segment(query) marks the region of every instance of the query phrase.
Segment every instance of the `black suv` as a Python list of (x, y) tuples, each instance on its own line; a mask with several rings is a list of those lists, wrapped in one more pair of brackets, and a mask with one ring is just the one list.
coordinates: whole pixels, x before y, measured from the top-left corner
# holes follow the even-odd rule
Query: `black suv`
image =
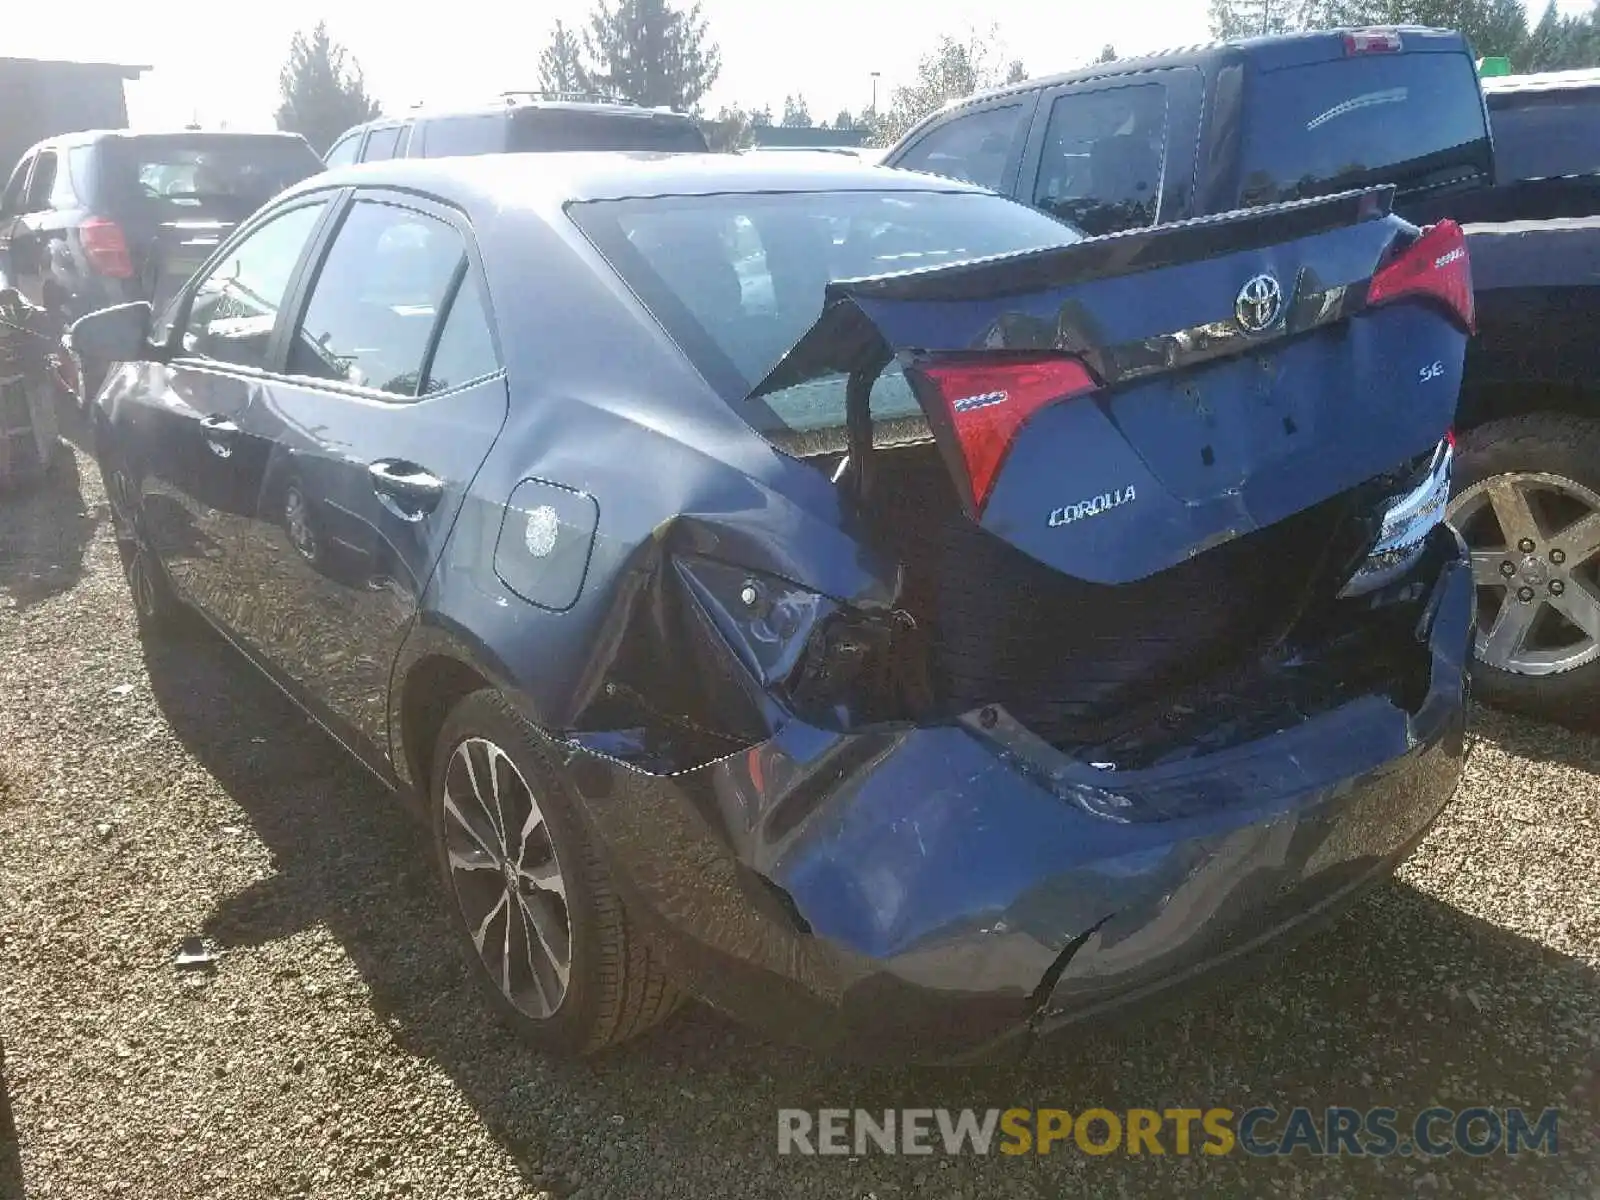
[(283, 189), (319, 171), (322, 163), (300, 135), (188, 131), (166, 134), (136, 134), (125, 131), (88, 131), (53, 137), (30, 148), (12, 172), (0, 198), (0, 276), (32, 302), (51, 311), (61, 328), (86, 312), (141, 298), (161, 306), (242, 220)]
[(400, 158), (433, 158), (504, 153), (576, 150), (661, 151), (704, 152), (709, 148), (698, 125), (687, 115), (596, 96), (564, 93), (506, 92), (493, 104), (474, 109), (415, 113), (400, 118), (384, 118), (358, 126), (341, 136), (324, 156), (327, 167)]

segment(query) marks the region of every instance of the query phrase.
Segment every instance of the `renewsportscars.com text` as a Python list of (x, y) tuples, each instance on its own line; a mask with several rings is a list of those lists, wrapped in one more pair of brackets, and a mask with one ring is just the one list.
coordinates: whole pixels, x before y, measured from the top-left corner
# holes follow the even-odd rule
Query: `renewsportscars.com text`
[(1531, 1114), (1519, 1108), (1425, 1108), (1407, 1117), (1395, 1108), (1295, 1107), (1284, 1112), (1269, 1106), (1247, 1108), (1086, 1109), (1076, 1112), (1056, 1108), (851, 1110), (847, 1109), (783, 1109), (778, 1112), (778, 1153), (788, 1155), (1020, 1155), (1076, 1152), (1087, 1154), (1251, 1156), (1330, 1155), (1404, 1156), (1558, 1154), (1558, 1110), (1551, 1108)]

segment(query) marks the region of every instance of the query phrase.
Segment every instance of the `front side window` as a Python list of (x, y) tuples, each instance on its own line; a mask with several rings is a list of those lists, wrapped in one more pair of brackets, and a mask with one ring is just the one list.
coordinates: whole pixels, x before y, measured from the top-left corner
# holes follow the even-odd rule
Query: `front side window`
[(1167, 88), (1154, 82), (1072, 93), (1056, 98), (1050, 116), (1033, 197), (1035, 206), (1096, 236), (1154, 225), (1159, 212), (1167, 134)]
[(412, 399), (421, 392), (425, 357), (438, 318), (467, 263), (464, 236), (451, 224), (413, 210), (374, 201), (358, 201), (347, 213), (319, 271), (290, 350), (290, 373)]
[(266, 370), (271, 335), (296, 265), (325, 207), (325, 201), (289, 209), (256, 228), (226, 254), (194, 288), (181, 348), (186, 356)]
[(893, 164), (897, 168), (924, 172), (961, 180), (994, 190), (1001, 190), (1005, 181), (1005, 169), (1022, 127), (1024, 110), (1021, 104), (990, 108), (952, 119), (927, 133)]

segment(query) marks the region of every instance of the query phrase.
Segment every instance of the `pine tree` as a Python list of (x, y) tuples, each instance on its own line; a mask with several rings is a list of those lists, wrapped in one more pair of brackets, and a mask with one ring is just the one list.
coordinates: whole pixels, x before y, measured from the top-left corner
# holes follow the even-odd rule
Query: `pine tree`
[(297, 32), (292, 39), (289, 54), (279, 78), (281, 101), (275, 120), (279, 129), (302, 134), (317, 152), (322, 154), (343, 131), (379, 116), (381, 106), (367, 94), (359, 64), (351, 57), (346, 66), (347, 50), (331, 38), (324, 22), (319, 21), (311, 33)]
[(558, 19), (554, 25), (550, 41), (540, 56), (538, 74), (540, 90), (552, 93), (579, 93), (589, 90), (590, 86), (582, 59), (583, 49), (579, 36)]
[(812, 125), (812, 120), (808, 105), (802, 95), (785, 97), (781, 124), (786, 127), (808, 127)]
[(686, 10), (676, 9), (663, 0), (599, 0), (583, 38), (589, 63), (589, 83), (597, 90), (647, 106), (662, 106), (685, 111), (693, 111), (720, 74), (720, 50), (707, 37), (707, 25), (698, 2)]

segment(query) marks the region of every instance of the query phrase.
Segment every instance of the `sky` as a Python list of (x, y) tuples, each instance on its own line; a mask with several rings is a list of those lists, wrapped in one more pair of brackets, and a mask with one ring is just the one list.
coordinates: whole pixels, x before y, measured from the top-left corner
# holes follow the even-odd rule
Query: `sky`
[[(372, 0), (282, 0), (218, 5), (209, 21), (180, 6), (163, 22), (161, 6), (99, 0), (74, 0), (69, 23), (52, 4), (14, 3), (0, 26), (0, 55), (138, 63), (154, 69), (127, 89), (131, 125), (157, 129), (197, 121), (209, 128), (270, 129), (277, 102), (277, 77), (292, 35), (322, 19), (361, 64), (370, 90), (390, 113), (421, 103), (442, 105), (480, 101), (506, 90), (537, 88), (537, 60), (556, 19), (580, 26), (592, 0), (548, 0), (511, 6), (494, 0), (449, 0), (448, 4), (411, 7)], [(994, 22), (1006, 58), (1021, 57), (1032, 76), (1068, 69), (1092, 60), (1108, 42), (1123, 56), (1206, 40), (1206, 0), (832, 0), (779, 4), (769, 0), (701, 0), (711, 36), (720, 45), (724, 68), (704, 103), (708, 112), (732, 103), (781, 112), (785, 94), (802, 93), (815, 119), (831, 119), (842, 108), (859, 111), (871, 104), (875, 71), (883, 107), (894, 85), (911, 80), (919, 58), (942, 32), (958, 36)], [(1590, 0), (1558, 0), (1564, 12), (1584, 11)]]

